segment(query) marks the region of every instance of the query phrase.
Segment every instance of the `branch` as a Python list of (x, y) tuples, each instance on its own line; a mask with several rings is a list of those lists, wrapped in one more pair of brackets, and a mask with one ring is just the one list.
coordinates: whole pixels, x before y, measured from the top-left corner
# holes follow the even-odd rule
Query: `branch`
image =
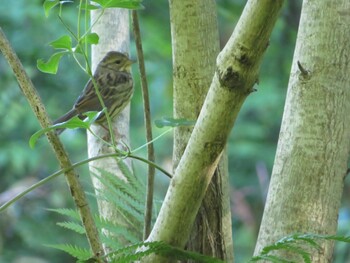
[[(176, 247), (184, 247), (189, 236), (195, 218), (208, 185), (215, 169), (242, 104), (247, 96), (251, 93), (256, 82), (263, 54), (268, 45), (270, 35), (284, 0), (249, 0), (231, 37), (217, 59), (217, 69), (212, 81), (209, 91), (188, 144), (176, 170), (162, 206), (159, 215), (147, 242), (161, 241)], [(164, 262), (164, 258), (153, 254), (141, 262)]]
[[(145, 68), (141, 37), (140, 34), (140, 29), (138, 19), (137, 11), (133, 10), (132, 15), (133, 27), (137, 52), (139, 69), (141, 81), (141, 85), (143, 98), (144, 112), (144, 118), (146, 130), (147, 149), (148, 157), (149, 162), (155, 162), (155, 158), (154, 147), (152, 141), (153, 140), (151, 122), (150, 109), (149, 94)], [(153, 199), (154, 185), (155, 169), (153, 165), (148, 165), (148, 172), (147, 189), (145, 214), (144, 231), (143, 236), (145, 240), (147, 238), (151, 230), (152, 213)]]
[[(18, 58), (1, 28), (0, 29), (0, 49), (11, 67), (17, 79), (21, 90), (27, 99), (39, 122), (42, 128), (47, 128), (51, 123), (40, 97)], [(96, 227), (83, 189), (74, 170), (69, 169), (65, 173), (66, 179), (76, 206), (80, 214), (82, 222), (85, 228), (87, 237), (92, 251), (96, 257), (102, 256), (103, 252), (102, 246), (99, 239), (99, 234)], [(54, 132), (49, 132), (47, 135), (49, 142), (54, 151), (62, 169), (66, 169), (72, 166), (67, 154), (64, 149), (63, 146), (58, 137)]]

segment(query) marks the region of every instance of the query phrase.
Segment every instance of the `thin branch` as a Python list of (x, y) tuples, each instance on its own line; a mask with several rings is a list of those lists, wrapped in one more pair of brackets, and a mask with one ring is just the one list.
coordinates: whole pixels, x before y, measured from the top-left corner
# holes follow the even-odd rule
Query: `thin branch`
[(6, 209), (14, 203), (16, 202), (29, 193), (60, 175), (85, 164), (93, 161), (105, 158), (109, 158), (112, 157), (124, 159), (129, 157), (140, 161), (152, 166), (156, 169), (163, 173), (170, 179), (172, 178), (172, 175), (170, 174), (165, 170), (161, 167), (154, 163), (141, 157), (136, 156), (130, 153), (116, 153), (112, 153), (110, 154), (106, 154), (92, 157), (75, 163), (72, 166), (59, 170), (36, 183), (32, 185), (23, 191), (7, 202), (0, 206), (0, 212), (4, 211)]
[[(146, 131), (146, 139), (148, 144), (147, 147), (148, 159), (151, 163), (155, 161), (154, 147), (152, 141), (152, 132), (150, 110), (149, 95), (143, 54), (141, 37), (140, 34), (140, 29), (138, 19), (137, 11), (133, 10), (132, 13), (133, 28), (138, 59), (139, 70), (140, 74), (143, 99), (144, 109), (144, 116)], [(146, 206), (145, 212), (144, 231), (143, 236), (144, 240), (147, 238), (151, 230), (152, 211), (153, 201), (154, 184), (155, 170), (154, 166), (148, 164), (148, 178), (147, 183)]]
[[(21, 63), (6, 37), (0, 26), (0, 49), (11, 67), (17, 79), (19, 86), (22, 91), (43, 128), (47, 128), (51, 123), (43, 104), (33, 84), (24, 69)], [(70, 169), (65, 172), (66, 179), (76, 206), (78, 208), (86, 233), (91, 249), (97, 258), (104, 254), (103, 249), (100, 241), (98, 232), (83, 189), (74, 170)], [(64, 149), (63, 146), (58, 137), (54, 132), (49, 132), (47, 135), (49, 141), (56, 155), (62, 169), (64, 169), (72, 166), (67, 154)]]

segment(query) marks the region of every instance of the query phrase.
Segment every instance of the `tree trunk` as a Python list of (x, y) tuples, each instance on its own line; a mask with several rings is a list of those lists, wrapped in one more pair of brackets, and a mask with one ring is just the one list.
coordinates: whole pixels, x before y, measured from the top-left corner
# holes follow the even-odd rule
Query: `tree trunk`
[[(192, 1), (190, 5), (183, 1), (171, 0), (170, 5), (173, 55), (174, 99), (174, 117), (196, 120), (198, 116), (211, 82), (215, 69), (215, 60), (219, 50), (219, 40), (217, 22), (215, 1), (211, 0), (201, 1)], [(229, 206), (228, 185), (223, 183), (228, 183), (227, 162), (220, 161), (221, 170), (217, 169), (211, 182), (195, 222), (187, 248), (194, 251), (224, 259), (232, 262), (233, 258), (231, 227), (231, 220), (223, 220), (230, 219), (231, 215)], [(185, 149), (193, 127), (180, 127), (175, 129), (174, 138), (173, 164), (175, 169)], [(222, 159), (226, 159), (226, 152)]]
[[(125, 9), (114, 9), (107, 9), (97, 23), (93, 28), (93, 32), (96, 32), (100, 36), (99, 44), (92, 46), (92, 70), (94, 71), (98, 63), (104, 56), (107, 52), (112, 50), (124, 52), (128, 52), (129, 48), (129, 11)], [(100, 169), (107, 171), (121, 178), (125, 178), (119, 168), (115, 158), (104, 158), (89, 163), (90, 171), (92, 175), (92, 181), (97, 193), (102, 191), (106, 187), (95, 175), (101, 176)], [(129, 145), (129, 106), (128, 105), (119, 116), (114, 120), (113, 127), (115, 138), (117, 142), (123, 142)], [(98, 199), (99, 214), (103, 217), (113, 222), (127, 226), (127, 223), (121, 217), (119, 213), (115, 209), (114, 205)], [(98, 139), (88, 132), (88, 152), (89, 158), (96, 156), (115, 152), (111, 147), (104, 144)], [(111, 140), (109, 132), (104, 128), (98, 125), (93, 125), (92, 130), (100, 137), (108, 141)], [(91, 19), (93, 24), (100, 14), (100, 11), (92, 11)], [(125, 243), (120, 237), (115, 237), (120, 243)]]
[[(321, 1), (304, 1), (302, 11), (293, 63), (280, 135), (269, 191), (255, 252), (257, 254), (266, 246), (289, 234), (298, 233), (336, 234), (338, 212), (342, 193), (344, 177), (346, 173), (350, 147), (350, 56), (350, 27), (350, 18), (349, 14), (350, 4), (348, 0), (333, 1), (329, 0)], [(333, 242), (324, 242), (320, 250), (312, 250), (313, 255), (312, 262), (331, 262), (333, 246)], [(302, 261), (301, 259), (288, 254), (288, 260)]]
[[(230, 132), (241, 106), (245, 99), (253, 90), (253, 86), (256, 82), (263, 54), (268, 44), (269, 37), (276, 20), (283, 1), (279, 0), (250, 0), (247, 4), (233, 34), (223, 50), (218, 57), (215, 73), (207, 96), (186, 148), (172, 179), (167, 193), (154, 227), (147, 241), (161, 241), (177, 247), (185, 247), (198, 211), (223, 151)], [(154, 254), (142, 260), (144, 262), (169, 262)]]

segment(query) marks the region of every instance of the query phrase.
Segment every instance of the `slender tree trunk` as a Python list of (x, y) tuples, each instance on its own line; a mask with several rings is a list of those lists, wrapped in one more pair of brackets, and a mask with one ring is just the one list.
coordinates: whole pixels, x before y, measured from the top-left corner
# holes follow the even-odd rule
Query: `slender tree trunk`
[[(253, 90), (253, 85), (256, 83), (262, 56), (268, 44), (268, 40), (282, 4), (283, 0), (249, 0), (239, 21), (230, 39), (217, 58), (217, 65), (209, 91), (186, 148), (172, 179), (167, 193), (154, 227), (147, 241), (161, 241), (177, 247), (184, 247), (190, 235), (192, 227), (206, 191), (214, 173), (227, 141), (227, 139), (241, 106), (246, 98)], [(158, 255), (152, 254), (141, 262), (169, 262)]]
[[(174, 117), (196, 120), (198, 116), (211, 82), (215, 69), (215, 60), (219, 50), (219, 40), (217, 22), (215, 1), (211, 0), (201, 1), (192, 1), (190, 5), (184, 1), (170, 0), (170, 7), (173, 55), (174, 97)], [(231, 217), (227, 184), (228, 180), (227, 162), (220, 161), (220, 169), (215, 170), (214, 179), (210, 184), (195, 222), (187, 248), (205, 254), (232, 261), (233, 255), (231, 228), (231, 220), (223, 220)], [(175, 170), (184, 151), (192, 131), (192, 127), (175, 128), (173, 161)], [(227, 158), (225, 153), (222, 160)]]
[[(350, 18), (349, 14), (350, 4), (349, 0), (331, 1), (333, 0), (313, 1), (308, 0), (303, 3), (302, 12), (293, 63), (280, 135), (270, 186), (255, 253), (259, 253), (263, 247), (270, 244), (287, 235), (296, 233), (336, 234), (338, 211), (342, 193), (344, 177), (346, 173), (350, 147), (350, 39)], [(320, 250), (312, 250), (313, 254), (312, 262), (331, 262), (333, 247), (333, 242), (324, 242)], [(288, 260), (303, 261), (288, 253)]]
[[(104, 56), (107, 52), (112, 50), (124, 52), (128, 52), (129, 48), (129, 11), (125, 9), (107, 9), (97, 23), (93, 28), (93, 32), (96, 32), (100, 36), (99, 44), (92, 47), (92, 66), (93, 72), (98, 63)], [(125, 178), (119, 169), (116, 159), (112, 158), (106, 158), (95, 161), (89, 163), (90, 171), (92, 175), (92, 180), (97, 193), (107, 187), (98, 180), (95, 175), (101, 175), (99, 170), (97, 168), (107, 171), (121, 178)], [(123, 142), (129, 145), (129, 105), (116, 119), (113, 124), (115, 138), (117, 142)], [(99, 213), (103, 217), (113, 222), (127, 226), (127, 223), (123, 220), (118, 212), (113, 205), (101, 200), (98, 200)], [(90, 157), (111, 153), (114, 151), (110, 147), (104, 144), (90, 133), (88, 133), (88, 154)], [(93, 125), (92, 129), (98, 136), (108, 141), (111, 140), (109, 133), (106, 129), (98, 125)], [(91, 16), (92, 24), (99, 16), (101, 11), (93, 11)], [(125, 242), (116, 236), (119, 242)]]

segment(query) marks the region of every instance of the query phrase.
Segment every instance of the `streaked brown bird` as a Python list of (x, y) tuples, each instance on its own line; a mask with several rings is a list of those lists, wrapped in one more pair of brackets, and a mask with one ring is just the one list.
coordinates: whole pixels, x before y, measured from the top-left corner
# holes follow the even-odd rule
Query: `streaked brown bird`
[[(133, 81), (131, 73), (131, 64), (135, 62), (129, 58), (126, 54), (114, 51), (110, 51), (98, 64), (93, 77), (96, 82), (105, 105), (111, 119), (115, 118), (125, 107), (129, 102), (133, 94)], [(86, 118), (83, 114), (89, 111), (100, 111), (103, 109), (99, 100), (92, 80), (90, 79), (82, 92), (74, 104), (72, 109), (53, 122), (55, 124), (67, 121), (76, 115), (81, 119)], [(96, 121), (98, 123), (102, 125), (106, 122), (106, 118), (105, 114), (101, 114)], [(60, 134), (65, 129), (58, 129), (56, 133)]]

